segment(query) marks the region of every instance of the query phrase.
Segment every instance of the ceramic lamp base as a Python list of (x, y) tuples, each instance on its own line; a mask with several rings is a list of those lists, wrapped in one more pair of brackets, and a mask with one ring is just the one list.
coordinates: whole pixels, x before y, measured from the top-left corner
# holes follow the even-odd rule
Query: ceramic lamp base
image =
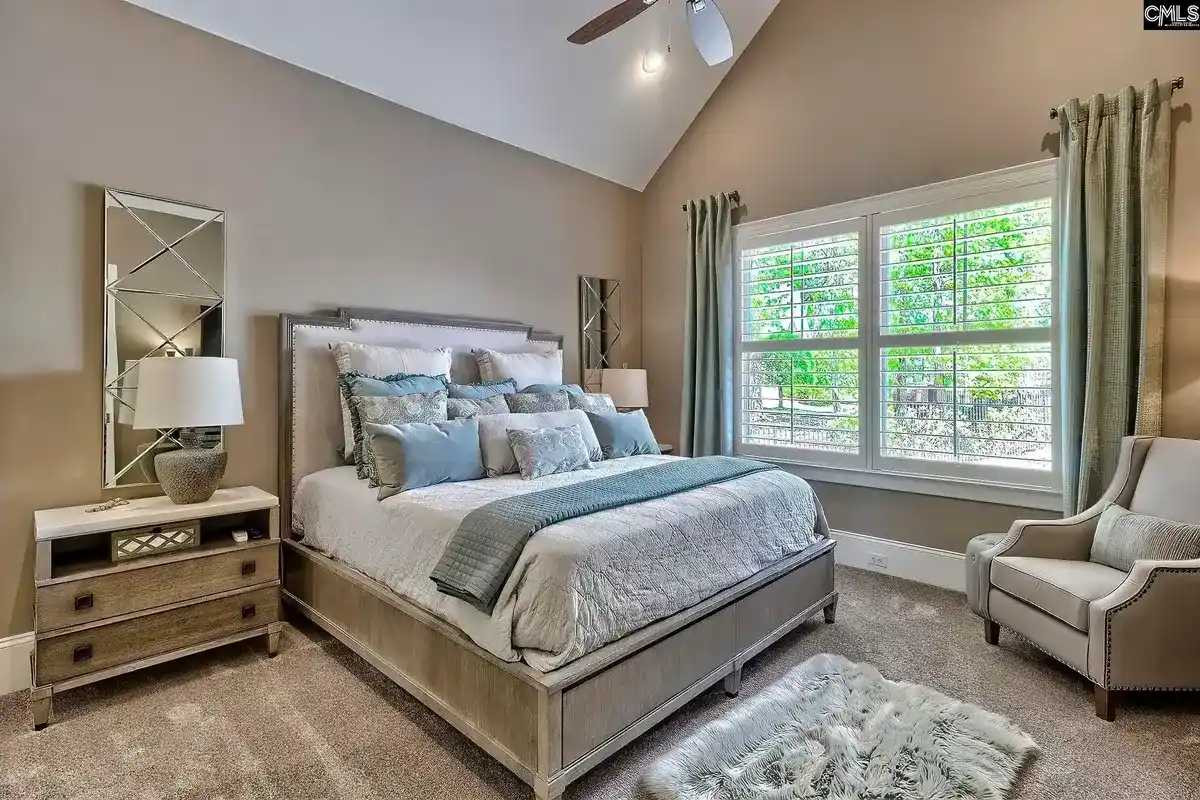
[(211, 498), (223, 477), (227, 463), (227, 454), (224, 450), (200, 448), (186, 448), (160, 453), (154, 457), (154, 469), (164, 492), (175, 504), (190, 504), (204, 502)]

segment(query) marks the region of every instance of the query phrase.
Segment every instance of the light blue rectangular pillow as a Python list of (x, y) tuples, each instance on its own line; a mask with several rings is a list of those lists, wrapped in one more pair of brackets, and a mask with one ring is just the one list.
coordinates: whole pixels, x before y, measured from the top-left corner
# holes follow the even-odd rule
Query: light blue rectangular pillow
[(604, 458), (608, 459), (621, 458), (637, 455), (657, 455), (661, 453), (644, 412), (640, 409), (626, 413), (613, 412), (605, 413), (586, 412), (594, 430)]
[(373, 449), (377, 476), (380, 486), (378, 499), (382, 500), (401, 492), (442, 483), (477, 480), (485, 477), (480, 447), (478, 419), (471, 418), (444, 422), (391, 425), (364, 424)]
[(573, 394), (582, 394), (583, 390), (581, 386), (577, 384), (535, 384), (520, 389), (521, 393), (539, 394), (563, 391)]
[(515, 380), (510, 378), (500, 381), (488, 382), (477, 384), (448, 384), (449, 398), (454, 399), (468, 399), (477, 400), (502, 395), (513, 394), (517, 392), (517, 385)]

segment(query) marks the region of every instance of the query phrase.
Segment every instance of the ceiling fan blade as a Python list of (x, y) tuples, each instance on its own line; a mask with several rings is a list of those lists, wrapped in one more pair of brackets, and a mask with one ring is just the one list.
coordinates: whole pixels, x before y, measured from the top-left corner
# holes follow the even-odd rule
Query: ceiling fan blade
[(686, 0), (686, 16), (696, 48), (709, 66), (715, 66), (731, 58), (734, 52), (730, 31), (720, 10), (717, 6), (715, 0)]
[(658, 0), (625, 0), (587, 23), (568, 37), (569, 42), (580, 45), (588, 43), (603, 36), (630, 21), (652, 6)]

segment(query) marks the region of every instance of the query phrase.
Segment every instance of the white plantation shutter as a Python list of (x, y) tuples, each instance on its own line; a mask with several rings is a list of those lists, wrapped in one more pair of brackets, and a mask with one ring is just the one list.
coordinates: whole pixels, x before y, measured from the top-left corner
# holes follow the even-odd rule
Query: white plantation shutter
[(845, 468), (866, 473), (944, 478), (1057, 492), (1059, 477), (1059, 392), (1053, 228), (1053, 165), (1041, 164), (738, 227), (737, 452), (747, 455)]
[(737, 436), (742, 453), (793, 458), (797, 451), (806, 451), (807, 457), (824, 463), (861, 463), (860, 343), (862, 252), (866, 245), (865, 228), (858, 219), (848, 223), (817, 226), (772, 239), (760, 239), (739, 252), (740, 359), (737, 400), (740, 406)]

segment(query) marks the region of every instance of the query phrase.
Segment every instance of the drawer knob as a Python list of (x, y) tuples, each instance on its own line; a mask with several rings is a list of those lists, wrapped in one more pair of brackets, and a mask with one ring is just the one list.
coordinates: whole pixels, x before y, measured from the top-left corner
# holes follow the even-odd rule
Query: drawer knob
[(242, 607), (242, 618), (245, 619), (253, 618), (256, 614), (256, 604), (247, 604)]
[(91, 644), (77, 646), (73, 651), (73, 663), (80, 663), (88, 661), (92, 658), (93, 651)]
[(82, 611), (92, 609), (94, 605), (94, 600), (92, 592), (77, 595), (74, 599), (74, 611)]
[(241, 572), (242, 576), (247, 576), (254, 575), (256, 571), (256, 560), (248, 560), (241, 563)]

